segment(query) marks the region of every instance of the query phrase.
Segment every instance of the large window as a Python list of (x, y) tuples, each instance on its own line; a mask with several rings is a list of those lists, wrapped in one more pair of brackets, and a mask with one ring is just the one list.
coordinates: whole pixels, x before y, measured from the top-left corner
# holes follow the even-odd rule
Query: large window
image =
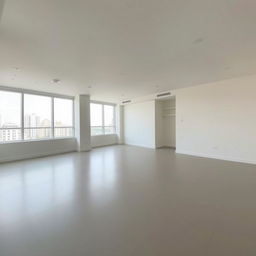
[(66, 137), (72, 137), (74, 133), (73, 114), (73, 99), (60, 98), (52, 96), (36, 95), (37, 94), (18, 92), (11, 92), (0, 89), (0, 143), (11, 141), (43, 139)]
[(91, 135), (93, 136), (97, 135), (112, 134), (116, 133), (115, 122), (115, 106), (113, 105), (104, 104), (96, 103), (91, 103), (90, 106), (91, 126)]
[(52, 130), (51, 128), (52, 124), (51, 101), (51, 97), (41, 96), (28, 94), (24, 94), (24, 140), (38, 139), (51, 138), (52, 136)]
[(10, 92), (4, 91), (0, 91), (0, 142), (4, 142), (21, 140), (22, 136), (21, 115), (22, 111), (22, 107), (21, 103), (22, 97), (21, 93)]
[(60, 137), (73, 136), (73, 101), (68, 99), (66, 99), (54, 98), (54, 133), (55, 137)]

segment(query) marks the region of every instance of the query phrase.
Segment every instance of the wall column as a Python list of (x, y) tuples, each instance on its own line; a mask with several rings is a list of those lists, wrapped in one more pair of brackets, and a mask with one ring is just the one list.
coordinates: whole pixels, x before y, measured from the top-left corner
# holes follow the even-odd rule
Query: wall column
[(78, 152), (89, 151), (91, 150), (91, 143), (90, 122), (90, 96), (88, 95), (77, 95), (75, 98), (75, 134), (77, 141), (77, 150)]
[(117, 105), (116, 108), (116, 130), (118, 138), (118, 144), (124, 144), (124, 106), (122, 105)]

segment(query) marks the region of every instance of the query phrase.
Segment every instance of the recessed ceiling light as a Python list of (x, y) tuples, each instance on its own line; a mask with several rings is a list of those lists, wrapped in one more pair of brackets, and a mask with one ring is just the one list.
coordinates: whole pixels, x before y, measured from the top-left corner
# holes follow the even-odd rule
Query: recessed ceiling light
[(61, 80), (57, 78), (55, 78), (51, 80), (53, 81), (51, 82), (55, 83), (59, 83)]
[(199, 44), (203, 42), (204, 40), (205, 39), (201, 37), (196, 39), (193, 41), (193, 44)]

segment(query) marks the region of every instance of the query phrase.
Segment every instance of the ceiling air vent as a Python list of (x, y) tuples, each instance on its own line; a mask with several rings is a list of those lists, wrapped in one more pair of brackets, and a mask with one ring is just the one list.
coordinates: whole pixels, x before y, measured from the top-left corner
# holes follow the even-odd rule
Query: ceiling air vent
[(126, 100), (122, 102), (124, 104), (131, 103), (131, 100)]
[(157, 94), (156, 98), (157, 96), (157, 98), (169, 96), (172, 94), (169, 92), (165, 92), (167, 93), (159, 93), (161, 94)]

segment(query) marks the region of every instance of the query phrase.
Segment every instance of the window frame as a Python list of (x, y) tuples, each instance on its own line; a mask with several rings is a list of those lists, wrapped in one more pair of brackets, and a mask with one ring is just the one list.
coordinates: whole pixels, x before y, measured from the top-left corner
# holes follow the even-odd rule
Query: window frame
[[(90, 101), (90, 106), (91, 108), (91, 104), (97, 104), (101, 105), (102, 111), (102, 126), (92, 126), (90, 123), (90, 132), (93, 127), (97, 128), (101, 128), (103, 132), (102, 134), (92, 135), (91, 133), (91, 136), (104, 136), (113, 135), (117, 134), (116, 114), (116, 104), (112, 103), (97, 101)], [(113, 113), (114, 123), (113, 121), (114, 125), (112, 126), (105, 126), (105, 121), (104, 108), (105, 104), (107, 106), (112, 106), (114, 109)], [(114, 132), (112, 133), (105, 133), (105, 127), (112, 127), (114, 128)]]
[[(63, 139), (74, 138), (75, 136), (75, 105), (74, 98), (73, 96), (69, 96), (58, 94), (43, 92), (32, 90), (16, 88), (12, 88), (3, 86), (0, 86), (0, 91), (12, 92), (21, 94), (21, 112), (20, 110), (21, 118), (21, 126), (20, 128), (16, 128), (17, 130), (21, 130), (21, 140), (4, 141), (0, 141), (0, 144), (15, 143), (19, 142), (40, 141), (54, 140)], [(51, 126), (49, 127), (25, 127), (24, 124), (24, 96), (25, 94), (39, 96), (43, 96), (51, 98)], [(72, 126), (64, 127), (56, 127), (59, 128), (68, 128), (72, 129), (72, 136), (56, 137), (55, 136), (54, 131), (55, 127), (54, 122), (54, 99), (56, 98), (63, 99), (67, 99), (72, 101)], [(51, 129), (51, 136), (46, 138), (26, 139), (24, 138), (25, 130), (32, 129), (41, 129), (39, 128), (44, 128)], [(5, 128), (0, 128), (0, 130), (11, 130), (11, 128), (3, 129)]]

